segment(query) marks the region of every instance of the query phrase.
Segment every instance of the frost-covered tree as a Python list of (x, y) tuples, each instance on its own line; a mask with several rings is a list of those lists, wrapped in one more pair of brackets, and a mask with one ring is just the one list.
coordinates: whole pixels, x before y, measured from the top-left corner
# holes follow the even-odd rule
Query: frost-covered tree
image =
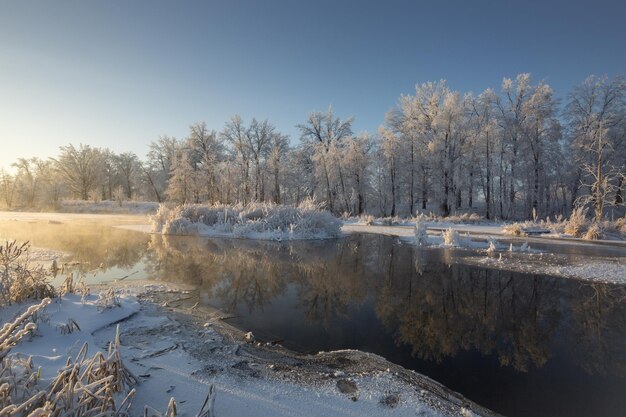
[[(331, 211), (339, 210), (336, 203), (337, 196), (341, 191), (345, 206), (348, 203), (342, 169), (339, 159), (339, 151), (343, 146), (343, 141), (352, 136), (352, 118), (342, 120), (334, 115), (332, 107), (326, 112), (314, 112), (309, 114), (306, 122), (297, 126), (301, 134), (301, 143), (314, 161), (313, 170), (313, 178), (323, 189), (325, 196), (325, 202)], [(321, 188), (316, 184), (314, 188)]]
[(236, 165), (239, 176), (236, 199), (245, 203), (250, 202), (250, 167), (251, 159), (250, 150), (247, 137), (248, 131), (241, 117), (235, 114), (226, 125), (220, 134), (221, 138), (230, 145), (231, 161)]
[(174, 158), (171, 167), (171, 175), (166, 192), (167, 198), (180, 204), (199, 202), (199, 194), (198, 179), (195, 171), (190, 161), (189, 154), (186, 149), (181, 147)]
[(61, 147), (61, 154), (54, 160), (56, 168), (68, 185), (71, 191), (82, 200), (87, 200), (89, 197), (89, 193), (97, 187), (102, 173), (102, 154), (99, 150), (88, 145), (81, 144), (77, 147), (71, 144), (70, 145)]
[(271, 175), (273, 184), (272, 189), (272, 201), (276, 203), (280, 203), (284, 200), (281, 197), (281, 184), (288, 167), (285, 162), (286, 156), (289, 151), (289, 136), (275, 132), (272, 136), (269, 147), (269, 151), (267, 159), (267, 165)]
[(11, 209), (14, 201), (17, 187), (17, 183), (14, 177), (6, 172), (4, 169), (0, 169), (0, 195), (4, 204), (6, 208)]
[(210, 131), (207, 127), (205, 121), (191, 125), (188, 140), (188, 146), (190, 149), (190, 154), (191, 162), (198, 174), (200, 181), (204, 183), (202, 200), (206, 200), (211, 202), (215, 202), (220, 191), (216, 189), (217, 183), (217, 165), (223, 158), (223, 146), (220, 138), (215, 131)]
[(371, 154), (374, 147), (374, 143), (371, 137), (366, 134), (362, 134), (347, 141), (347, 145), (345, 149), (341, 160), (345, 166), (346, 175), (350, 190), (350, 208), (349, 212), (360, 215), (364, 213), (366, 208), (366, 197), (369, 187), (369, 179), (370, 175), (369, 168), (371, 161)]
[(165, 196), (170, 174), (172, 162), (180, 145), (176, 138), (167, 136), (161, 136), (158, 140), (151, 143), (149, 149), (146, 159), (141, 165), (141, 179), (146, 189), (143, 193), (148, 196), (153, 196), (158, 202), (162, 202)]
[(125, 197), (129, 200), (133, 198), (133, 193), (136, 186), (137, 178), (141, 169), (140, 163), (136, 155), (130, 151), (113, 156), (113, 161), (119, 183), (118, 187), (122, 187)]
[(485, 205), (485, 218), (490, 219), (495, 215), (494, 200), (494, 179), (496, 172), (495, 168), (496, 158), (496, 151), (500, 137), (500, 133), (495, 113), (496, 96), (492, 89), (487, 89), (477, 97), (468, 99), (471, 107), (470, 120), (470, 128), (472, 131), (470, 138), (474, 157), (472, 161), (478, 172), (479, 180)]
[(532, 175), (532, 179), (526, 188), (527, 199), (530, 203), (528, 217), (535, 216), (542, 216), (546, 214), (547, 199), (550, 196), (546, 194), (547, 186), (546, 182), (548, 171), (547, 160), (557, 156), (559, 152), (558, 143), (561, 133), (560, 124), (556, 116), (557, 112), (556, 104), (552, 90), (547, 84), (541, 83), (533, 89), (522, 109), (525, 115), (525, 119), (522, 126), (523, 132), (522, 136), (524, 140), (520, 147), (529, 158)]
[(28, 207), (34, 207), (37, 199), (40, 186), (41, 179), (38, 174), (38, 167), (41, 162), (38, 158), (32, 158), (28, 159), (24, 158), (20, 158), (12, 165), (17, 169), (16, 180), (16, 185), (18, 189), (17, 195), (23, 204)]
[(605, 77), (589, 77), (571, 92), (566, 109), (570, 124), (570, 132), (575, 153), (580, 165), (581, 183), (587, 194), (581, 195), (578, 200), (581, 204), (593, 204), (596, 220), (602, 220), (605, 206), (615, 203), (617, 187), (624, 174), (623, 148), (626, 144), (626, 105), (625, 101), (626, 91), (626, 83), (622, 77), (609, 78)]

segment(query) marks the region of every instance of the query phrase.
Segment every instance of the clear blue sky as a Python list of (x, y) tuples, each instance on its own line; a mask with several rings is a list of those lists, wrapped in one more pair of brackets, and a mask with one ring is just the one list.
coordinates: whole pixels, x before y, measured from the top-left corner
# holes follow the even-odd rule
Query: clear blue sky
[(339, 117), (355, 116), (354, 131), (375, 131), (400, 95), (413, 93), (415, 84), (445, 78), (453, 89), (478, 92), (488, 87), (499, 89), (503, 76), (512, 77), (521, 72), (531, 72), (534, 80), (544, 79), (562, 95), (590, 74), (626, 74), (626, 1), (444, 1), (211, 1), (0, 1), (0, 167), (7, 167), (18, 157), (57, 155), (59, 145), (81, 142), (145, 156), (149, 142), (164, 134), (183, 138), (192, 122), (203, 121), (218, 131), (235, 112), (246, 118), (267, 118), (297, 142), (296, 124), (304, 120), (308, 112), (333, 106)]

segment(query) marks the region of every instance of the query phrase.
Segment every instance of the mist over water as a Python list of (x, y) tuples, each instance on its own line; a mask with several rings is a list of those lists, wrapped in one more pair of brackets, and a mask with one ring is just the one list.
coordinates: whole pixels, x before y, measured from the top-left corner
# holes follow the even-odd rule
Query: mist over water
[[(32, 241), (32, 245), (62, 250), (72, 254), (64, 261), (80, 262), (74, 268), (84, 274), (86, 283), (108, 281), (132, 274), (128, 279), (146, 278), (194, 285), (199, 301), (220, 308), (230, 316), (229, 322), (267, 341), (279, 341), (288, 348), (304, 352), (350, 348), (376, 353), (394, 362), (429, 376), (473, 400), (508, 416), (556, 416), (621, 415), (626, 405), (626, 287), (486, 269), (458, 263), (460, 256), (485, 256), (461, 251), (416, 248), (392, 237), (360, 234), (334, 240), (280, 243), (233, 239), (212, 239), (150, 235), (110, 227), (112, 224), (89, 222), (48, 223), (0, 222), (0, 236)], [(575, 247), (571, 256), (579, 256)]]

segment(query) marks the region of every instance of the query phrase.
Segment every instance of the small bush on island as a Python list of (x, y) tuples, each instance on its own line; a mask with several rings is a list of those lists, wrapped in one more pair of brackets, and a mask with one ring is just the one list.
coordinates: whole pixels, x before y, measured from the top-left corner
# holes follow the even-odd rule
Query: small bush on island
[(292, 206), (263, 203), (251, 203), (246, 205), (200, 204), (189, 204), (170, 208), (162, 204), (155, 215), (151, 217), (152, 227), (153, 232), (172, 235), (229, 235), (235, 237), (275, 240), (314, 239), (336, 238), (341, 235), (341, 220), (308, 200), (297, 206)]

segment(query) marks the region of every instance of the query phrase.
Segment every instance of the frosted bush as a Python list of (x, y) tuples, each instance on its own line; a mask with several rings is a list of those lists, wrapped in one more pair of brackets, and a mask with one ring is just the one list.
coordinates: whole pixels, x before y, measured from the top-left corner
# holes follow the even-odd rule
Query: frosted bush
[(504, 234), (516, 236), (521, 236), (523, 233), (523, 228), (522, 224), (518, 223), (514, 223), (512, 224), (503, 226), (502, 230), (503, 230)]
[(460, 241), (458, 232), (455, 229), (449, 228), (448, 229), (442, 232), (443, 242), (445, 246), (452, 246), (456, 247), (460, 246)]
[(122, 306), (119, 298), (116, 294), (114, 289), (112, 287), (105, 291), (100, 291), (98, 299), (96, 302), (97, 308), (100, 310), (107, 310)]
[(571, 235), (575, 237), (583, 237), (587, 231), (589, 224), (587, 218), (587, 209), (583, 207), (578, 207), (572, 211), (570, 218), (565, 222), (564, 232)]
[(603, 229), (601, 225), (597, 223), (593, 223), (587, 230), (583, 238), (587, 240), (596, 240), (601, 239), (604, 237), (604, 233)]
[(494, 239), (490, 239), (489, 238), (488, 243), (487, 253), (491, 255), (494, 254), (497, 250), (498, 242)]
[(46, 297), (55, 297), (55, 291), (49, 282), (50, 277), (50, 273), (41, 266), (33, 266), (29, 261), (29, 254), (30, 246), (28, 242), (19, 244), (15, 241), (8, 241), (0, 246), (0, 305), (7, 305), (31, 299), (42, 299)]
[(285, 239), (308, 239), (337, 237), (340, 235), (341, 221), (333, 216), (329, 212), (322, 210), (310, 200), (305, 200), (301, 205), (291, 206), (262, 203), (252, 203), (245, 206), (241, 205), (229, 206), (219, 205), (191, 204), (172, 208), (162, 205), (151, 219), (153, 231), (158, 233), (180, 235), (190, 234), (211, 235), (220, 235), (224, 234), (242, 237), (280, 240)]

